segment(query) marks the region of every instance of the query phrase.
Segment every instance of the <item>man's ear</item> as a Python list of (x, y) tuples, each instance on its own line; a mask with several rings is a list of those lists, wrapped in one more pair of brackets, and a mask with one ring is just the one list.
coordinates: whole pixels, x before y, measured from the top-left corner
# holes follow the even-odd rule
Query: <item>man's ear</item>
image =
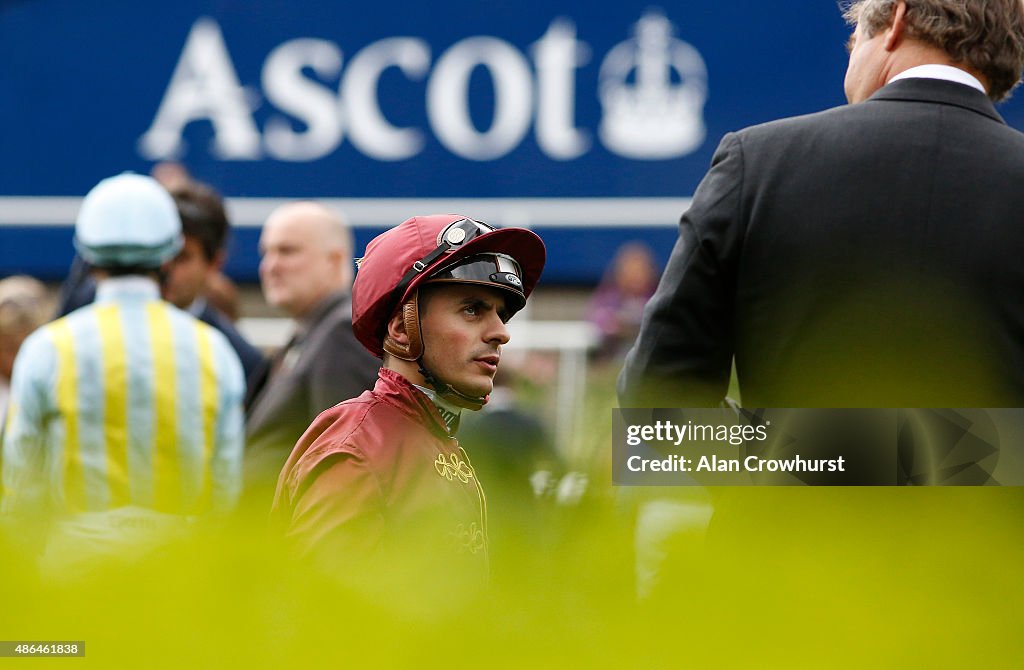
[(892, 51), (896, 49), (903, 40), (906, 26), (906, 4), (902, 0), (895, 5), (892, 21), (885, 34), (884, 47), (886, 51)]
[(215, 272), (222, 272), (226, 259), (226, 252), (222, 249), (217, 250), (212, 259), (210, 265), (211, 269)]
[(408, 361), (416, 361), (423, 355), (423, 341), (420, 332), (420, 323), (418, 311), (418, 300), (414, 298), (403, 303), (387, 324), (387, 333), (383, 343), (383, 349), (397, 358)]
[(409, 345), (409, 337), (405, 321), (402, 310), (398, 310), (391, 318), (387, 325), (387, 334), (389, 338), (399, 345), (406, 347)]
[(341, 247), (334, 247), (327, 250), (328, 259), (331, 265), (337, 268), (340, 272), (343, 267), (348, 261), (348, 256)]

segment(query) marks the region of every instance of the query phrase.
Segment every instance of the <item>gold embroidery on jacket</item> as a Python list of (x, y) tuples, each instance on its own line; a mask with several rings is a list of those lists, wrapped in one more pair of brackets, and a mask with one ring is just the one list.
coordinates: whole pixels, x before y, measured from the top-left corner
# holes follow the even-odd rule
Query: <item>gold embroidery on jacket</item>
[(456, 549), (459, 553), (463, 553), (467, 551), (474, 555), (486, 549), (486, 540), (482, 529), (475, 521), (467, 527), (463, 524), (458, 524), (453, 532), (448, 534), (454, 538)]
[(434, 462), (435, 468), (440, 476), (444, 477), (450, 481), (457, 477), (463, 483), (468, 483), (474, 474), (472, 469), (467, 462), (460, 459), (458, 455), (452, 453), (447, 459), (445, 454), (440, 454)]

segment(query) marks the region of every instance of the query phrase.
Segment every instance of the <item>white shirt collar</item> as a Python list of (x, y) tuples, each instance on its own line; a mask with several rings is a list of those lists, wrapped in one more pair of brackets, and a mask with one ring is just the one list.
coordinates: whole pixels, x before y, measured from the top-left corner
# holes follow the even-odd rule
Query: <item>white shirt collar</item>
[(947, 65), (937, 64), (926, 64), (910, 68), (892, 77), (888, 82), (909, 78), (926, 78), (950, 81), (969, 86), (987, 94), (983, 85), (976, 77), (961, 69)]
[(199, 296), (184, 310), (198, 319), (206, 307), (208, 303), (207, 299), (203, 296)]

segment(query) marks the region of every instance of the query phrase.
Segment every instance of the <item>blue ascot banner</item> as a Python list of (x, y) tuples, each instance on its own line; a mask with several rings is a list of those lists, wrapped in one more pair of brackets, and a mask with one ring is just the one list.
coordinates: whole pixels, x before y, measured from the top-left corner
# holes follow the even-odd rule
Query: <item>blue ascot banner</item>
[[(664, 261), (675, 237), (675, 226), (723, 133), (745, 126), (841, 104), (847, 29), (834, 3), (692, 2), (660, 8), (630, 1), (600, 9), (578, 0), (472, 3), (462, 0), (435, 5), (405, 0), (359, 5), (280, 0), (68, 3), (57, 0), (13, 0), (0, 3), (0, 147), (0, 275), (25, 271), (52, 279), (62, 276), (71, 258), (70, 231), (80, 197), (101, 178), (129, 169), (146, 173), (159, 161), (176, 160), (227, 195), (236, 232), (229, 273), (243, 280), (255, 279), (257, 231), (268, 211), (283, 198), (326, 198), (349, 215), (361, 246), (377, 232), (414, 214), (455, 211), (500, 224), (536, 227), (552, 251), (546, 282), (594, 283), (620, 243), (645, 239)], [(1024, 125), (1023, 105), (1012, 101), (1002, 110), (1012, 125)]]

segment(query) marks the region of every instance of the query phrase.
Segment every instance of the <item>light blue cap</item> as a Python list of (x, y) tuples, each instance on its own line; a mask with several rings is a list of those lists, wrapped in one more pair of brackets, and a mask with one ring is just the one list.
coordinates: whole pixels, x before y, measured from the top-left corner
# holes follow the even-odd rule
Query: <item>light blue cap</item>
[(84, 199), (76, 221), (74, 245), (81, 257), (90, 264), (99, 267), (116, 267), (135, 266), (155, 268), (174, 257), (182, 249), (183, 242), (181, 222), (175, 202), (166, 189), (150, 177), (127, 172), (103, 180), (90, 191)]

